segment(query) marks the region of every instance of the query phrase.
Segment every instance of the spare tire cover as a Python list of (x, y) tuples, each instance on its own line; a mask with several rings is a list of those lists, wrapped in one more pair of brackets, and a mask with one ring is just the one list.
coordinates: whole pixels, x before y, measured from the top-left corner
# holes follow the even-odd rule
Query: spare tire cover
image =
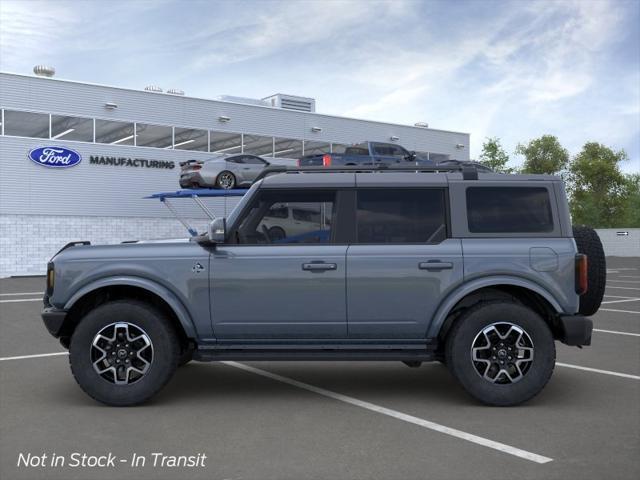
[(573, 234), (577, 246), (578, 252), (587, 255), (588, 291), (580, 297), (579, 313), (583, 315), (588, 316), (595, 314), (599, 308), (603, 298), (606, 285), (606, 261), (602, 244), (599, 237), (593, 228), (582, 225), (577, 226), (573, 226)]

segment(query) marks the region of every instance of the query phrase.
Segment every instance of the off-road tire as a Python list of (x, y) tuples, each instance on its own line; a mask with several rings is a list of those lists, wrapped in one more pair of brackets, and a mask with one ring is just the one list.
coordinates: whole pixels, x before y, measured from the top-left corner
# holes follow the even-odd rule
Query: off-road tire
[(587, 292), (580, 297), (579, 309), (579, 313), (586, 316), (591, 316), (597, 312), (603, 299), (606, 285), (606, 259), (601, 241), (594, 229), (583, 225), (578, 226), (573, 226), (573, 235), (577, 246), (578, 252), (587, 255), (587, 265), (588, 287)]
[[(130, 406), (143, 403), (161, 390), (170, 379), (178, 365), (181, 350), (177, 334), (167, 318), (162, 312), (148, 304), (137, 300), (120, 300), (103, 304), (86, 314), (80, 321), (72, 336), (69, 351), (69, 360), (72, 373), (80, 387), (90, 396), (98, 401), (111, 406)], [(143, 330), (149, 336), (153, 350), (153, 360), (144, 376), (132, 384), (117, 385), (100, 376), (93, 367), (90, 351), (95, 337), (101, 330), (115, 322), (126, 322)]]
[[(468, 393), (484, 404), (496, 406), (513, 406), (528, 401), (540, 392), (548, 382), (553, 372), (556, 354), (554, 340), (548, 325), (536, 312), (520, 304), (503, 300), (478, 303), (461, 315), (448, 333), (445, 343), (445, 363), (454, 377), (458, 380)], [(476, 337), (485, 327), (501, 322), (511, 323), (524, 330), (533, 342), (533, 360), (527, 372), (515, 383), (502, 384), (492, 383), (481, 376), (473, 365), (471, 348)]]

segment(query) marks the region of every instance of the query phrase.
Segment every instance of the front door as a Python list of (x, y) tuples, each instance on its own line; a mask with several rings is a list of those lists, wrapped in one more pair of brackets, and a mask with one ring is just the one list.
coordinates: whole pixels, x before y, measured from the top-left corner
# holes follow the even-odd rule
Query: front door
[(348, 329), (350, 338), (393, 339), (424, 339), (432, 316), (446, 293), (463, 279), (463, 268), (461, 240), (448, 238), (445, 188), (416, 188), (396, 189), (388, 188), (358, 189), (356, 217), (356, 242), (349, 247), (347, 258)]
[(336, 244), (336, 191), (304, 191), (263, 189), (259, 192), (228, 232), (229, 242), (216, 248), (212, 255), (211, 266), (211, 307), (214, 335), (221, 340), (244, 339), (308, 339), (343, 338), (347, 337), (345, 288), (346, 280), (346, 244)]

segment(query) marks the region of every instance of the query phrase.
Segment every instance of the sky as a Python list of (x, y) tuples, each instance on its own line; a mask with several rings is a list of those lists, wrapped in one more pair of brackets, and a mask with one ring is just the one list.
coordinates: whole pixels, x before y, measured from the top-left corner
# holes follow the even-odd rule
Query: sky
[(186, 95), (207, 98), (226, 95), (260, 98), (279, 92), (316, 98), (317, 112), (403, 124), (427, 122), (430, 127), (471, 133), (471, 158), (478, 158), (485, 137), (499, 137), (515, 166), (523, 161), (513, 153), (516, 145), (545, 134), (553, 134), (574, 155), (586, 141), (596, 141), (627, 152), (630, 160), (621, 166), (628, 172), (640, 172), (640, 0), (460, 1), (369, 0), (275, 1), (125, 0), (31, 1), (0, 0), (0, 71), (30, 74), (35, 64), (54, 65), (57, 78), (141, 89), (150, 84), (184, 90)]

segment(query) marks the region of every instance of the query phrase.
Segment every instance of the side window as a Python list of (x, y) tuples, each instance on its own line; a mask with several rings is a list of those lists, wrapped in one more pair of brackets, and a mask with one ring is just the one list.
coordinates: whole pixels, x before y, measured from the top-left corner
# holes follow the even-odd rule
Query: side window
[(252, 156), (246, 156), (244, 157), (243, 158), (244, 162), (243, 163), (255, 165), (265, 165), (265, 161), (258, 157)]
[(537, 233), (553, 231), (554, 226), (548, 190), (543, 187), (469, 187), (466, 191), (467, 213), (469, 231), (473, 233)]
[(375, 144), (374, 148), (376, 155), (387, 156), (393, 156), (399, 158), (403, 158), (408, 155), (408, 152), (401, 147), (400, 146), (383, 144)]
[(226, 158), (226, 162), (232, 163), (241, 164), (245, 163), (243, 159), (245, 158), (241, 156), (233, 156), (235, 157), (230, 157)]
[(361, 244), (410, 243), (422, 243), (433, 244), (442, 242), (447, 237), (445, 190), (439, 188), (394, 190), (390, 189), (366, 190), (360, 190), (357, 194), (357, 242)]
[(240, 244), (256, 245), (265, 244), (327, 244), (331, 242), (335, 211), (335, 191), (272, 191), (264, 190), (259, 194), (238, 226), (236, 233), (236, 241)]

